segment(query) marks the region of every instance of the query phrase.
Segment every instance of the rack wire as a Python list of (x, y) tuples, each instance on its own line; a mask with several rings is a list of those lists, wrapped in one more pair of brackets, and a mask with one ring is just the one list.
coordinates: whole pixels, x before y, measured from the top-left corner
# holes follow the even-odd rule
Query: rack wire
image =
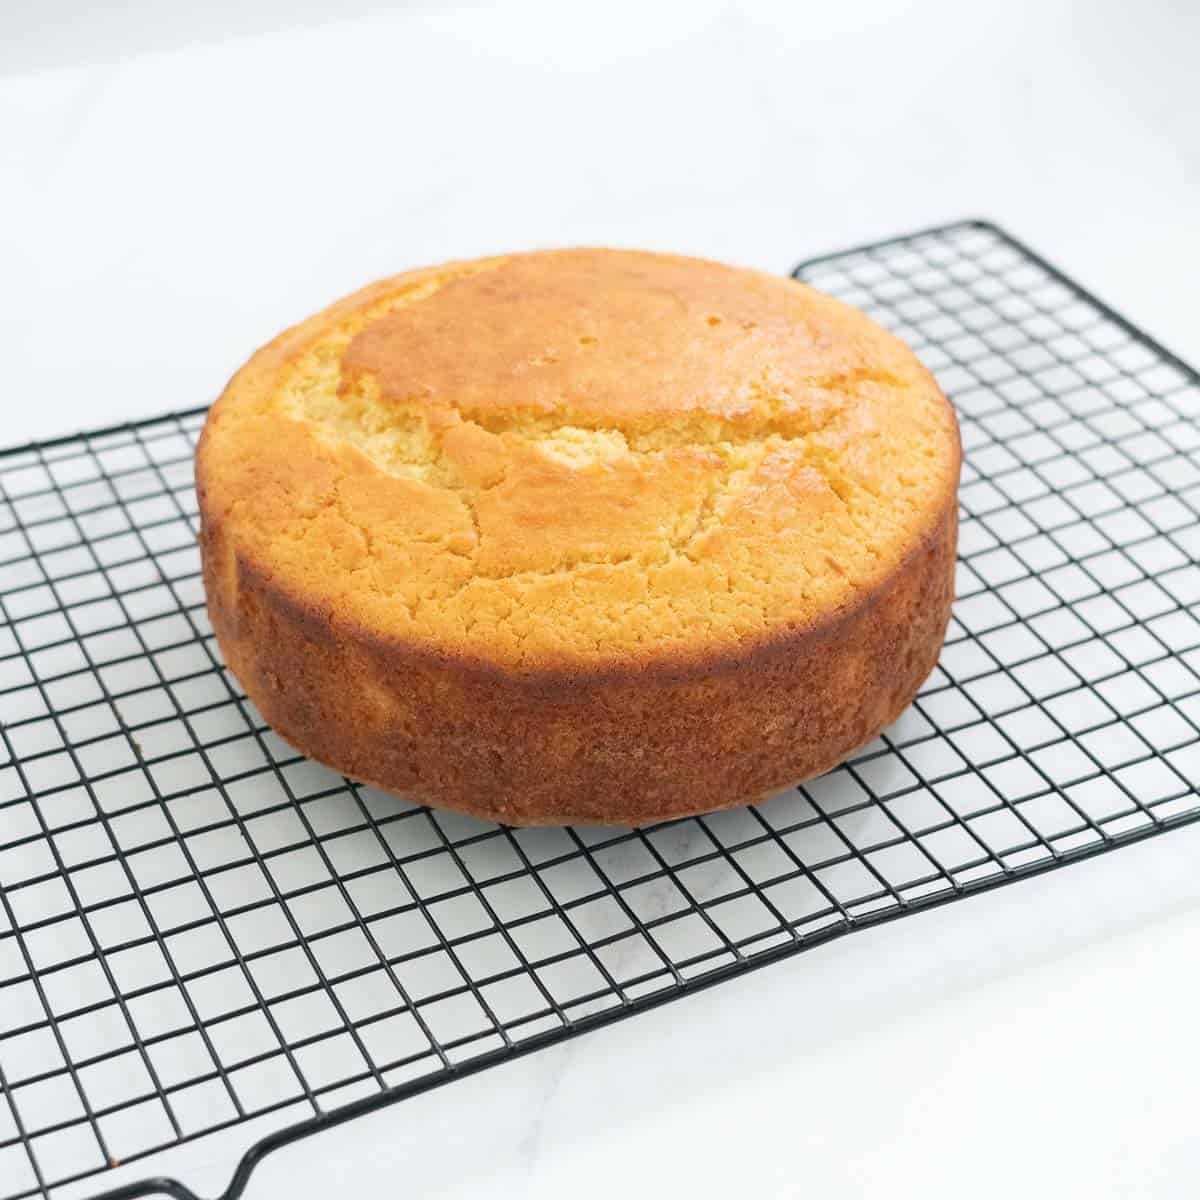
[[(316, 1130), (843, 934), (1122, 846), (1200, 818), (1200, 567), (1200, 380), (1193, 371), (994, 225), (967, 221), (807, 262), (795, 274), (869, 311), (914, 346), (957, 404), (965, 443), (958, 597), (942, 660), (909, 711), (845, 766), (760, 806), (633, 831), (595, 828), (516, 830), (410, 805), (302, 759), (273, 734), (222, 667), (205, 613), (198, 567), (191, 459), (202, 410), (19, 448), (0, 456), (0, 1191), (12, 1197), (74, 1195), (131, 1174), (125, 1164), (206, 1135), (275, 1129), (243, 1155), (224, 1196), (234, 1200), (262, 1155)], [(164, 1178), (126, 1182), (110, 1196), (193, 1195), (182, 1182)]]

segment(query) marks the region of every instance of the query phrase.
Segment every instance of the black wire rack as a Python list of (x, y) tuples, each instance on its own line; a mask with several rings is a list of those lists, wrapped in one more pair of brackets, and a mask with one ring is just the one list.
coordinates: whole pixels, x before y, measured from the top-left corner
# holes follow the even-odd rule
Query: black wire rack
[(264, 1154), (314, 1131), (846, 933), (1091, 856), (1200, 818), (1200, 764), (1200, 378), (1184, 364), (994, 225), (969, 221), (806, 262), (795, 274), (871, 313), (914, 346), (957, 404), (965, 442), (958, 599), (941, 663), (906, 714), (847, 765), (764, 805), (644, 829), (511, 829), (410, 805), (302, 759), (272, 733), (223, 668), (206, 618), (198, 565), (191, 459), (202, 410), (24, 447), (0, 457), (0, 1191), (13, 1197), (83, 1195), (108, 1171), (109, 1196), (194, 1195), (174, 1178), (137, 1179), (126, 1164), (149, 1155), (170, 1171), (170, 1147), (220, 1131), (237, 1165), (224, 1197), (234, 1200)]

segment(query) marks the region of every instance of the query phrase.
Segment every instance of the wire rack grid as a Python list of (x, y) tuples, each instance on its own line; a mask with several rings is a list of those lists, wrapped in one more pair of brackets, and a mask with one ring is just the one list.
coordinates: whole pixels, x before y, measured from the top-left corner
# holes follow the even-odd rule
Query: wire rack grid
[[(238, 1151), (272, 1127), (242, 1158), (225, 1195), (237, 1197), (262, 1154), (317, 1129), (839, 935), (1099, 853), (1200, 818), (1200, 629), (1194, 615), (1200, 596), (1200, 382), (1195, 373), (996, 227), (968, 221), (806, 263), (796, 274), (870, 312), (905, 338), (936, 373), (960, 412), (965, 447), (958, 601), (940, 664), (904, 717), (845, 766), (760, 806), (643, 829), (509, 829), (408, 804), (305, 761), (273, 734), (222, 667), (206, 617), (198, 567), (191, 459), (202, 411), (30, 446), (0, 456), (0, 1194), (73, 1196), (130, 1176), (123, 1164), (219, 1130)], [(133, 1180), (112, 1195), (193, 1194), (175, 1179)]]

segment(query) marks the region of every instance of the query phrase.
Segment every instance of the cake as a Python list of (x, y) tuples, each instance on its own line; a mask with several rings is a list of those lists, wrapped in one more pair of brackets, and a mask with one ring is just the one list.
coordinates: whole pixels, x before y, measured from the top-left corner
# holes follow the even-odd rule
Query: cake
[(953, 596), (960, 444), (954, 412), (916, 356), (861, 313), (791, 280), (683, 256), (577, 248), (509, 255), (415, 270), (369, 286), (289, 330), (251, 357), (210, 411), (196, 455), (201, 551), (210, 620), (225, 662), (265, 720), (296, 749), (348, 776), (418, 801), (513, 825), (588, 823), (637, 825), (744, 804), (830, 770), (899, 716), (936, 664)]

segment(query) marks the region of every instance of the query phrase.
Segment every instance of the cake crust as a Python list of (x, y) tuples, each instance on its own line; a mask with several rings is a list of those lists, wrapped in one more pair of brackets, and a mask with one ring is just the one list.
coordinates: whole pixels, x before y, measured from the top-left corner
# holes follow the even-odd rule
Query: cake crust
[(297, 748), (353, 777), (429, 802), (512, 824), (643, 823), (744, 803), (831, 768), (901, 713), (936, 662), (952, 602), (960, 451), (953, 411), (910, 351), (860, 314), (791, 281), (673, 256), (590, 250), (518, 255), (411, 272), (363, 290), (276, 339), (236, 375), (209, 416), (197, 456), (202, 558), (211, 622), (227, 663), (269, 723)]

